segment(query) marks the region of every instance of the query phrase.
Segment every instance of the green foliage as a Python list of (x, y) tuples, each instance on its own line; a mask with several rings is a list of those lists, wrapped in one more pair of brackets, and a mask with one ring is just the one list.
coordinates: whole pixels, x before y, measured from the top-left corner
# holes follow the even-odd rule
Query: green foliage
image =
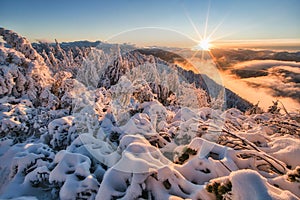
[(164, 181), (163, 182), (164, 187), (168, 190), (170, 189), (172, 185), (170, 183), (168, 179)]
[(217, 200), (222, 200), (224, 195), (225, 194), (231, 191), (232, 187), (232, 185), (230, 181), (226, 184), (216, 182), (208, 183), (210, 184), (206, 185), (206, 189), (209, 193), (213, 193), (216, 197)]
[(196, 155), (197, 153), (197, 151), (190, 148), (186, 148), (181, 156), (179, 157), (177, 162), (175, 163), (180, 164), (182, 164), (187, 160), (189, 159), (190, 155)]
[(298, 182), (299, 184), (300, 180), (300, 166), (298, 166), (295, 170), (288, 174), (288, 176), (287, 180), (291, 182)]

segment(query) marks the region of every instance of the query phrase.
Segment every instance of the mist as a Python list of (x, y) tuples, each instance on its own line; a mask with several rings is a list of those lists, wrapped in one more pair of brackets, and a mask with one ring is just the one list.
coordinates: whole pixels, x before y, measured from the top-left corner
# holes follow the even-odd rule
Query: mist
[[(255, 104), (259, 101), (259, 106), (265, 110), (271, 105), (273, 100), (278, 100), (282, 102), (288, 111), (295, 111), (299, 110), (300, 106), (300, 68), (300, 64), (296, 62), (279, 61), (269, 60), (255, 60), (253, 61), (241, 62), (235, 65), (230, 69), (226, 71), (221, 71), (224, 86), (236, 93), (240, 96)], [(249, 72), (265, 72), (265, 75), (259, 75), (259, 73), (253, 73), (254, 75), (249, 75), (245, 78), (239, 74), (237, 74), (235, 70), (244, 70), (246, 74), (249, 70)]]

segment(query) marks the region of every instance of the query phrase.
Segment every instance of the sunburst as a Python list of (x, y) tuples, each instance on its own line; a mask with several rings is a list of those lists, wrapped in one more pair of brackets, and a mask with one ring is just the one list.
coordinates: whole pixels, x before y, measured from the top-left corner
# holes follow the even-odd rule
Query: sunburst
[(186, 9), (185, 12), (186, 16), (191, 24), (198, 37), (198, 39), (196, 39), (196, 45), (192, 47), (192, 50), (206, 52), (204, 51), (209, 51), (216, 46), (212, 44), (217, 40), (224, 38), (225, 36), (218, 37), (218, 38), (213, 36), (217, 31), (223, 23), (225, 18), (222, 19), (220, 23), (215, 26), (213, 30), (209, 33), (208, 32), (208, 27), (210, 8), (210, 2), (209, 0), (204, 27), (203, 34), (201, 34), (194, 22), (191, 18)]
[(205, 51), (209, 51), (212, 46), (211, 42), (209, 38), (205, 38), (207, 39), (203, 39), (199, 42), (198, 47), (200, 49)]

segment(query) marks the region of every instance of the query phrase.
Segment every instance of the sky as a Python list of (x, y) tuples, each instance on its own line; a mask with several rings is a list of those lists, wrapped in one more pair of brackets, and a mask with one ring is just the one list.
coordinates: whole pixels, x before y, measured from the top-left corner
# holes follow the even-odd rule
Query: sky
[(210, 36), (210, 40), (221, 45), (235, 44), (268, 43), (273, 44), (277, 42), (292, 45), (300, 45), (300, 0), (294, 0), (193, 0), (154, 0), (150, 1), (140, 0), (28, 0), (0, 0), (0, 26), (13, 30), (24, 36), (33, 42), (39, 40), (52, 41), (57, 40), (62, 41), (89, 40), (93, 41), (98, 40), (112, 42), (125, 42), (143, 45), (188, 46), (194, 45), (204, 37)]

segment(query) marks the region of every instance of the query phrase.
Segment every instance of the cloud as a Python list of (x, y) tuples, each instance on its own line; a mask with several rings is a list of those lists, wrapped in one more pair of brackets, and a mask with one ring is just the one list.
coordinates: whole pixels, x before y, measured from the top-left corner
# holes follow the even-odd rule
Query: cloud
[(55, 42), (48, 39), (42, 38), (38, 39), (35, 39), (33, 40), (41, 43), (51, 43)]
[[(300, 60), (300, 53), (294, 52), (277, 52), (268, 50), (262, 51), (254, 51), (246, 49), (242, 50), (220, 49), (213, 49), (212, 52), (215, 59), (210, 59), (209, 55), (202, 59), (202, 54), (187, 50), (178, 52), (183, 57), (192, 65), (191, 67), (182, 62), (181, 60), (175, 63), (184, 68), (193, 69), (196, 65), (197, 69), (195, 72), (205, 74), (212, 79), (231, 90), (240, 96), (255, 104), (260, 101), (259, 105), (266, 110), (271, 105), (273, 101), (277, 99), (284, 103), (288, 110), (296, 110), (300, 108), (300, 62), (291, 61), (275, 60), (280, 58), (286, 60)], [(178, 50), (173, 49), (176, 53)]]
[[(284, 102), (285, 105), (291, 110), (299, 108), (300, 104), (300, 63), (287, 61), (265, 60), (253, 60), (239, 63), (235, 65), (225, 74), (225, 81), (233, 83), (229, 85), (225, 83), (225, 85), (242, 96), (247, 99), (251, 99), (252, 103), (256, 96), (262, 102), (266, 102), (271, 103), (270, 100), (273, 99), (273, 100), (278, 99)], [(267, 107), (267, 104), (262, 107)]]
[(300, 64), (299, 62), (289, 61), (271, 60), (253, 60), (249, 61), (241, 62), (233, 66), (233, 69), (253, 70), (267, 70), (267, 69), (279, 66), (297, 67), (300, 68)]

